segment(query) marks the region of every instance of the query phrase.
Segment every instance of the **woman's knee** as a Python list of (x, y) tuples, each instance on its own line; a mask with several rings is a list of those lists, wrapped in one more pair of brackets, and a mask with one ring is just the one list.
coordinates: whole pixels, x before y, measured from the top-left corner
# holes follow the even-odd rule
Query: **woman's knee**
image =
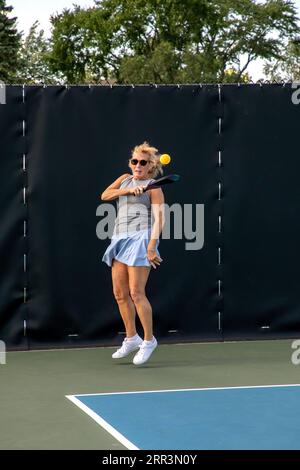
[(135, 304), (141, 303), (141, 301), (143, 301), (145, 297), (145, 292), (143, 290), (137, 289), (130, 289), (130, 295), (132, 299)]
[(114, 296), (117, 302), (120, 303), (128, 302), (130, 300), (130, 296), (128, 290), (120, 289), (116, 288), (115, 287), (113, 291), (114, 295)]

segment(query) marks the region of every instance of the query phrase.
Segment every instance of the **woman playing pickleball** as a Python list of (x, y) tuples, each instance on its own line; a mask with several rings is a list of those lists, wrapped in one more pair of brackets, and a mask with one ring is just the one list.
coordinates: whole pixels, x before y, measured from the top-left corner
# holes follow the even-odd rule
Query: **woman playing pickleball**
[[(132, 352), (138, 350), (133, 359), (135, 365), (143, 364), (148, 360), (157, 346), (157, 341), (153, 334), (152, 307), (144, 292), (151, 268), (156, 269), (162, 261), (158, 249), (159, 239), (163, 226), (164, 221), (163, 212), (164, 196), (161, 188), (152, 189), (144, 192), (143, 188), (162, 172), (162, 166), (157, 149), (145, 142), (133, 149), (129, 164), (132, 174), (125, 173), (113, 182), (101, 195), (101, 199), (105, 201), (111, 201), (118, 198), (118, 210), (111, 242), (104, 254), (102, 260), (111, 267), (112, 275), (113, 291), (126, 331), (126, 336), (121, 347), (111, 356), (115, 359), (126, 357)], [(144, 340), (137, 334), (135, 318), (137, 313), (141, 322), (144, 333)]]

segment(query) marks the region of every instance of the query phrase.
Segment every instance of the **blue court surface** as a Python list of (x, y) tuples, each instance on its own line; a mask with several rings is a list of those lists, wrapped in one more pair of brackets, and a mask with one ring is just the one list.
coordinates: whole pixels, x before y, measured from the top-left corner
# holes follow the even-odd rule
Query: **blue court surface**
[(300, 385), (276, 385), (268, 386), (196, 389), (114, 393), (83, 395), (70, 395), (66, 397), (77, 405), (126, 447), (130, 449), (162, 450), (180, 450), (267, 449), (300, 449)]

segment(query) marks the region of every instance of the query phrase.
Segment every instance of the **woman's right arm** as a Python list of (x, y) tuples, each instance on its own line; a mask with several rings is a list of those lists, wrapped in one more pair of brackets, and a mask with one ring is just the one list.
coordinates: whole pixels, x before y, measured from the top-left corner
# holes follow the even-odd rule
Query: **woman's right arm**
[(119, 197), (120, 196), (124, 196), (129, 194), (130, 192), (130, 188), (121, 188), (120, 190), (120, 186), (123, 180), (124, 180), (131, 175), (127, 173), (128, 174), (124, 174), (118, 178), (109, 186), (104, 190), (100, 197), (102, 201), (110, 201), (115, 199)]
[(132, 176), (129, 174), (123, 174), (123, 175), (113, 182), (101, 195), (101, 200), (108, 201), (114, 200), (115, 199), (121, 196), (132, 195), (138, 196), (138, 195), (142, 194), (144, 190), (143, 191), (144, 186), (136, 186), (132, 188), (120, 188), (121, 182), (129, 176)]

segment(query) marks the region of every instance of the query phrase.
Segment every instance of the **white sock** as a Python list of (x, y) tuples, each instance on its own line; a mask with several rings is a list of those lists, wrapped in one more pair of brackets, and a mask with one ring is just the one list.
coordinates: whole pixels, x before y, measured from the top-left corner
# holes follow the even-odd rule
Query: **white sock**
[(135, 334), (135, 335), (131, 337), (127, 337), (127, 339), (126, 337), (127, 341), (134, 341), (138, 339), (139, 335), (137, 334)]
[(154, 336), (153, 335), (152, 340), (148, 341), (144, 340), (144, 344), (145, 343), (148, 345), (152, 345), (153, 344), (155, 340)]

